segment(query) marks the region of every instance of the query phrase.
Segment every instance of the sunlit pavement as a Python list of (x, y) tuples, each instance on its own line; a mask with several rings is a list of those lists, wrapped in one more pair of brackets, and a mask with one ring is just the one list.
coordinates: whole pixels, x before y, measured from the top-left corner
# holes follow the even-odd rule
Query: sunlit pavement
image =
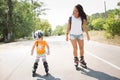
[(37, 70), (37, 74), (36, 77), (32, 77), (32, 67), (34, 62), (35, 56), (36, 55), (32, 56), (30, 54), (31, 48), (34, 41), (24, 41), (16, 42), (5, 44), (1, 44), (0, 47), (0, 80), (120, 80), (120, 47), (102, 44), (97, 42), (91, 41), (85, 41), (85, 59), (87, 63), (88, 68), (87, 70), (82, 68), (80, 71), (76, 71), (74, 65), (73, 60), (72, 47), (70, 43), (65, 41), (65, 37), (63, 36), (59, 37), (53, 37), (45, 38), (49, 44), (50, 46), (50, 55), (47, 56), (47, 60), (49, 65), (50, 72), (49, 70), (50, 75), (49, 76), (45, 76), (44, 68), (41, 60), (39, 63), (39, 66)]

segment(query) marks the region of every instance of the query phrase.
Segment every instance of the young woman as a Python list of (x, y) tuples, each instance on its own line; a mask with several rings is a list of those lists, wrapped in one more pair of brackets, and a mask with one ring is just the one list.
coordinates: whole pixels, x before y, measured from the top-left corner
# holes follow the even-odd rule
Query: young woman
[(80, 62), (82, 67), (87, 68), (86, 63), (84, 59), (84, 40), (82, 27), (86, 33), (88, 41), (89, 39), (90, 41), (90, 38), (88, 33), (87, 24), (86, 26), (87, 22), (87, 18), (82, 6), (79, 4), (74, 7), (73, 15), (69, 18), (68, 23), (68, 24), (66, 32), (66, 41), (68, 41), (69, 37), (68, 39), (68, 34), (70, 34), (70, 40), (73, 47), (74, 62), (77, 70), (78, 68), (78, 66), (79, 60), (77, 52), (78, 48), (77, 43), (79, 45), (80, 55)]

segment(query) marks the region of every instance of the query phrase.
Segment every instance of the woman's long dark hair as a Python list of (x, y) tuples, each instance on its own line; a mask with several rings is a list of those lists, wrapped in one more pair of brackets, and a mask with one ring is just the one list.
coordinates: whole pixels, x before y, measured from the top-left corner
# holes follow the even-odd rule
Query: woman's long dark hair
[(79, 17), (81, 17), (82, 21), (82, 25), (83, 23), (84, 18), (86, 21), (87, 19), (87, 18), (86, 14), (83, 9), (83, 7), (79, 4), (78, 4), (74, 7), (76, 7), (79, 13)]

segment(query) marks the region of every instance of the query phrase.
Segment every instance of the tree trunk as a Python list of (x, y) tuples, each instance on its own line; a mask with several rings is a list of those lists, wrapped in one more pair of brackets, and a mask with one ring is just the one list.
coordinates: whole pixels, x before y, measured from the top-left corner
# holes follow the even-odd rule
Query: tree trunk
[(5, 42), (10, 42), (12, 39), (12, 22), (13, 24), (12, 17), (13, 7), (12, 0), (8, 0), (7, 5), (8, 3), (8, 9), (7, 22), (7, 32), (8, 30), (5, 40)]

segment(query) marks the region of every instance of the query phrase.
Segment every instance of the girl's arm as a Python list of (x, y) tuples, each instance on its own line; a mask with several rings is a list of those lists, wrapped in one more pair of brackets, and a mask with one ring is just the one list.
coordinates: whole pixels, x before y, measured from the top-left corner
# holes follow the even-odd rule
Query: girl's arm
[(48, 51), (47, 53), (49, 56), (50, 52), (49, 45), (46, 43), (47, 49)]
[(31, 51), (31, 55), (33, 55), (34, 50), (35, 46), (35, 42), (34, 44)]
[(68, 41), (68, 36), (70, 29), (70, 21), (68, 19), (68, 25), (66, 29), (66, 41)]
[(83, 28), (86, 33), (87, 36), (87, 40), (90, 40), (90, 37), (88, 32), (87, 23), (87, 22), (84, 18), (83, 23)]

